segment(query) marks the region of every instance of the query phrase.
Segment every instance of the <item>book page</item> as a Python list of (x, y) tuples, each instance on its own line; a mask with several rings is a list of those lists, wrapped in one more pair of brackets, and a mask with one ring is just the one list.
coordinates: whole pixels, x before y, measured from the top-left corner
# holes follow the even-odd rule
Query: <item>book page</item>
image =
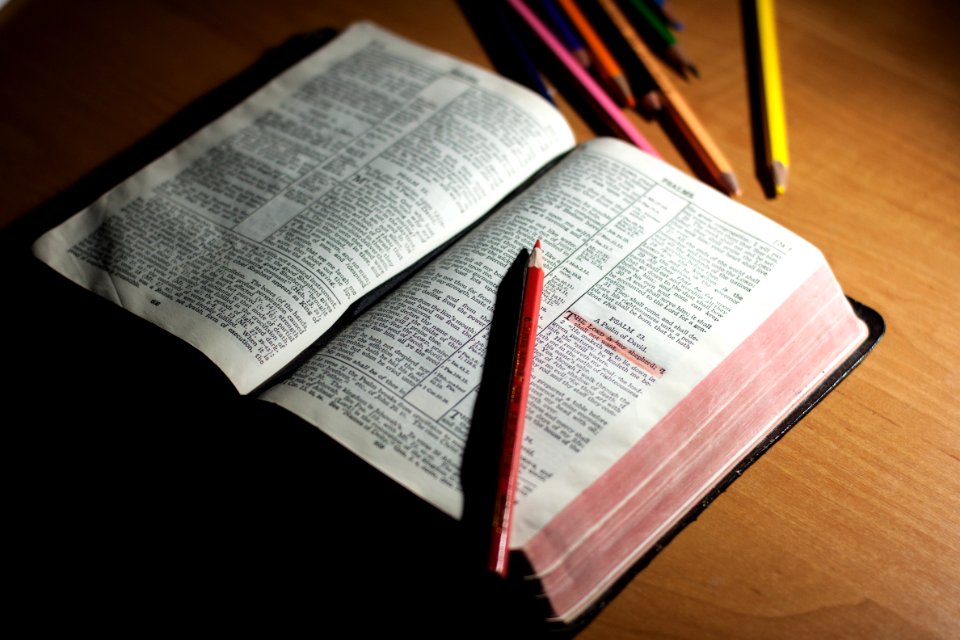
[(455, 517), (463, 509), (458, 472), (469, 428), (499, 428), (470, 422), (487, 346), (486, 338), (498, 284), (519, 250), (540, 238), (544, 246), (546, 275), (527, 415), (512, 546), (519, 547), (608, 468), (768, 317), (824, 260), (819, 251), (792, 233), (673, 168), (617, 140), (601, 139), (582, 146), (393, 294), (365, 314), (287, 380), (264, 394), (315, 424), (387, 474)]
[(248, 99), (35, 243), (36, 255), (69, 278), (189, 341), (219, 365), (242, 393), (261, 384), (322, 335), (351, 304), (470, 225), (547, 162), (573, 146), (573, 135), (557, 110), (534, 93), (483, 70), (400, 39), (372, 25), (361, 22), (272, 81)]

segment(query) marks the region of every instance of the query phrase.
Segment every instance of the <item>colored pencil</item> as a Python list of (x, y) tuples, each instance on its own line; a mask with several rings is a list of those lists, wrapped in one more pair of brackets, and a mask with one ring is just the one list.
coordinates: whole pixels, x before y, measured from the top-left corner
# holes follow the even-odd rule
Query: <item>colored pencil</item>
[(491, 62), (498, 73), (530, 88), (552, 103), (553, 99), (532, 59), (528, 53), (519, 35), (511, 24), (506, 9), (498, 5), (489, 6), (477, 0), (461, 0), (461, 7)]
[(656, 157), (660, 157), (659, 153), (620, 110), (604, 91), (572, 56), (523, 0), (506, 0), (510, 5), (543, 43), (562, 66), (571, 76), (590, 103), (614, 130), (617, 134), (646, 152)]
[(675, 67), (682, 76), (686, 77), (686, 72), (690, 71), (693, 75), (699, 77), (699, 72), (689, 59), (670, 30), (649, 7), (643, 0), (629, 0), (628, 6), (633, 9), (633, 14), (636, 18), (633, 23), (648, 43), (651, 49), (658, 51)]
[(776, 193), (783, 194), (786, 190), (789, 164), (786, 123), (781, 79), (779, 51), (775, 17), (774, 0), (755, 0), (756, 12), (763, 95), (763, 106), (765, 142), (768, 163), (772, 176)]
[(525, 417), (541, 303), (544, 276), (543, 257), (540, 241), (538, 239), (530, 255), (523, 295), (521, 317), (517, 338), (504, 428), (493, 521), (489, 566), (492, 571), (505, 577), (508, 569), (509, 541)]
[(553, 26), (554, 32), (567, 47), (571, 53), (584, 67), (589, 69), (592, 65), (590, 53), (572, 25), (570, 25), (562, 10), (557, 6), (554, 0), (541, 0), (541, 4), (544, 8), (549, 21)]
[(666, 6), (666, 0), (646, 0), (648, 6), (657, 14), (659, 18), (671, 28), (676, 31), (680, 31), (684, 29), (682, 22), (678, 20)]
[(653, 113), (660, 110), (662, 102), (657, 84), (643, 63), (637, 56), (630, 45), (605, 11), (593, 0), (579, 0), (579, 5), (581, 10), (603, 40), (610, 51), (619, 62), (624, 71), (635, 96), (637, 96), (646, 113)]
[(664, 102), (664, 106), (660, 113), (670, 118), (674, 124), (721, 189), (731, 195), (740, 195), (741, 191), (732, 167), (682, 96), (676, 89), (660, 63), (640, 38), (629, 21), (620, 9), (615, 0), (598, 0), (634, 49), (638, 57), (644, 62), (660, 89)]
[(590, 22), (578, 6), (575, 0), (557, 0), (586, 43), (588, 48), (595, 63), (594, 67), (598, 74), (620, 99), (621, 103), (631, 108), (636, 106), (636, 101), (628, 82), (619, 64), (595, 30)]

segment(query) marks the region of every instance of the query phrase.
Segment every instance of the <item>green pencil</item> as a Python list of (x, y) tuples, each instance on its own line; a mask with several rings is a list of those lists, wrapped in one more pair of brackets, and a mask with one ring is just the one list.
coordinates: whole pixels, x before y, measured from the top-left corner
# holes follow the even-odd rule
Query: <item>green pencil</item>
[(670, 29), (655, 12), (651, 10), (644, 0), (629, 0), (628, 5), (633, 9), (634, 25), (653, 50), (660, 52), (678, 71), (685, 78), (687, 71), (691, 72), (694, 76), (699, 77), (699, 72), (683, 51)]

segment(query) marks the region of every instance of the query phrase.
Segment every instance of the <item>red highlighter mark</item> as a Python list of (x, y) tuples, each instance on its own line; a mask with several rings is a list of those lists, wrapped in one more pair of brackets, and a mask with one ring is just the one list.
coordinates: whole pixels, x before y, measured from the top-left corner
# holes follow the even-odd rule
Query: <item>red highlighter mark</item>
[(564, 317), (575, 326), (585, 332), (622, 357), (653, 376), (659, 377), (667, 371), (636, 351), (628, 347), (598, 326), (572, 311), (565, 311)]

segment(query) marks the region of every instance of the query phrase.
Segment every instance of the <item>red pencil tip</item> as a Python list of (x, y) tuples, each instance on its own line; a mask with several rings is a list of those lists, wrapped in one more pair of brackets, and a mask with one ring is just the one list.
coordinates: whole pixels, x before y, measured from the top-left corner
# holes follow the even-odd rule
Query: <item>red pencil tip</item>
[(540, 239), (537, 239), (536, 244), (535, 242), (534, 248), (541, 248), (541, 244)]

